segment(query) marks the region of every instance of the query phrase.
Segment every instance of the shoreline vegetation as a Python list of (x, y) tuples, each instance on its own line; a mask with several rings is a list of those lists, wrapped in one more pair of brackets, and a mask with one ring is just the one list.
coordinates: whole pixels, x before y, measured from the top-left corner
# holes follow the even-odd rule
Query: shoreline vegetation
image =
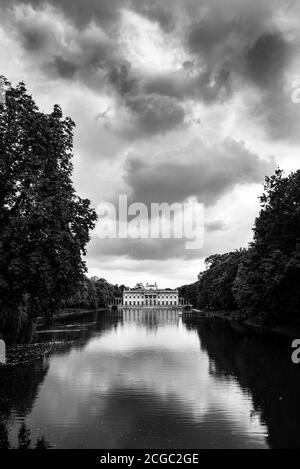
[(296, 331), (300, 329), (300, 178), (300, 170), (285, 176), (282, 170), (277, 169), (274, 175), (265, 179), (264, 191), (260, 199), (261, 210), (255, 221), (253, 240), (248, 247), (231, 252), (209, 256), (206, 260), (206, 269), (198, 274), (198, 279), (195, 283), (181, 286), (179, 290), (180, 295), (190, 302), (195, 309), (207, 311), (211, 315), (221, 315), (225, 318), (235, 320), (267, 330), (278, 331)]
[[(96, 314), (100, 312), (108, 311), (106, 307), (100, 307), (95, 309), (67, 308), (60, 311), (52, 317), (50, 323), (43, 317), (39, 317), (36, 323), (35, 332), (35, 336), (36, 340), (31, 343), (13, 344), (8, 344), (6, 351), (6, 359), (5, 366), (7, 367), (22, 365), (29, 365), (38, 360), (47, 360), (52, 354), (56, 354), (68, 349), (73, 345), (79, 347), (82, 341), (83, 345), (86, 341), (85, 337), (74, 338), (71, 336), (68, 338), (62, 337), (61, 339), (57, 338), (44, 341), (39, 341), (39, 334), (45, 333), (51, 335), (58, 326), (59, 323), (62, 328), (58, 331), (64, 332), (63, 324), (65, 320), (74, 321), (73, 326), (79, 329), (79, 333), (90, 330), (89, 326), (95, 324), (92, 322), (88, 322), (81, 324), (77, 322), (79, 318), (83, 319), (87, 316)], [(2, 365), (0, 364), (0, 370)]]
[(196, 322), (200, 320), (204, 317), (214, 319), (220, 319), (228, 321), (234, 323), (238, 323), (248, 327), (253, 331), (259, 333), (263, 333), (279, 335), (291, 338), (300, 337), (300, 325), (280, 325), (260, 324), (255, 322), (250, 319), (246, 319), (242, 317), (240, 311), (219, 311), (199, 310), (194, 308), (191, 310), (197, 314), (191, 315), (191, 319)]

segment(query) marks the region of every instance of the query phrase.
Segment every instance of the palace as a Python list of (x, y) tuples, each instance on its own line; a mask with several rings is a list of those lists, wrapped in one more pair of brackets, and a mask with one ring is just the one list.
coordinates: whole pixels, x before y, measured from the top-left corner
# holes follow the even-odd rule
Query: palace
[(134, 288), (128, 288), (124, 289), (123, 294), (123, 305), (126, 306), (178, 306), (179, 302), (178, 289), (159, 289), (156, 283), (151, 285), (147, 283), (145, 287), (142, 283), (138, 283)]

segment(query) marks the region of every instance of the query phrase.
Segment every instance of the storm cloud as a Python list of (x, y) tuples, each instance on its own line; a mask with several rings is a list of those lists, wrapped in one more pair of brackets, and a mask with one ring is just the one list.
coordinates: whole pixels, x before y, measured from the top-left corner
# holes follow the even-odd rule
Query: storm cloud
[[(295, 24), (288, 29), (282, 17), (293, 18), (293, 14), (299, 13), (299, 8), (295, 2), (272, 0), (267, 2), (227, 0), (221, 2), (217, 0), (199, 2), (195, 0), (181, 1), (87, 0), (84, 4), (78, 0), (51, 0), (47, 3), (41, 0), (3, 2), (9, 15), (11, 25), (17, 32), (24, 50), (28, 53), (33, 64), (41, 68), (46, 75), (51, 74), (65, 80), (76, 80), (97, 91), (109, 90), (126, 111), (126, 122), (119, 130), (131, 138), (137, 138), (139, 128), (141, 136), (147, 137), (172, 130), (185, 123), (185, 103), (191, 100), (208, 105), (230, 99), (244, 87), (251, 86), (256, 89), (255, 100), (249, 102), (249, 114), (253, 108), (265, 122), (265, 129), (274, 138), (296, 138), (296, 131), (289, 135), (288, 126), (284, 125), (278, 134), (278, 101), (285, 121), (292, 122), (298, 115), (297, 110), (290, 106), (286, 80), (286, 74), (290, 66), (299, 56), (298, 42), (299, 38)], [(139, 66), (130, 55), (124, 37), (130, 34), (124, 26), (127, 11), (159, 27), (162, 40), (166, 48), (171, 47), (178, 62), (174, 70), (146, 70)]]
[(247, 150), (245, 144), (227, 139), (213, 145), (197, 139), (188, 147), (174, 153), (161, 155), (157, 159), (143, 158), (139, 155), (132, 155), (127, 159), (124, 178), (131, 190), (132, 200), (146, 203), (157, 202), (182, 202), (193, 196), (200, 202), (209, 206), (215, 204), (219, 199), (236, 185), (240, 185), (263, 182), (265, 175), (273, 173), (275, 166), (274, 158), (263, 160), (257, 155)]
[[(278, 163), (287, 172), (298, 168), (300, 137), (300, 106), (291, 101), (292, 81), (300, 75), (300, 3), (294, 0), (150, 0), (1, 0), (0, 5), (1, 73), (14, 83), (24, 80), (43, 111), (48, 110), (57, 102), (76, 122), (74, 145), (74, 183), (79, 193), (90, 198), (95, 207), (103, 200), (117, 200), (120, 193), (127, 193), (130, 201), (145, 202), (182, 202), (194, 197), (206, 207), (206, 240), (203, 250), (187, 253), (182, 240), (92, 240), (88, 252), (88, 264), (102, 276), (101, 262), (110, 263), (112, 275), (137, 268), (135, 262), (152, 261), (147, 266), (155, 276), (160, 271), (174, 279), (174, 268), (161, 263), (166, 259), (201, 259), (207, 255), (243, 246), (249, 241), (264, 177), (271, 174)], [(187, 283), (195, 278), (194, 272), (183, 280)], [(122, 283), (124, 279), (113, 277), (112, 281)]]

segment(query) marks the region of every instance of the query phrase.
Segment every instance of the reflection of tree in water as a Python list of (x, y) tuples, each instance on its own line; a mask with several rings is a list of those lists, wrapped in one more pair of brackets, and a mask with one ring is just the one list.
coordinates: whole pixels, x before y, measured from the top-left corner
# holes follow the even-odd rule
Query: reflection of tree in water
[[(0, 411), (0, 448), (4, 448), (8, 449), (12, 447), (9, 441), (7, 424), (12, 413), (15, 413), (20, 419), (24, 419), (31, 411), (38, 393), (39, 387), (43, 382), (48, 371), (48, 360), (40, 360), (29, 366), (23, 366), (5, 367), (1, 368), (0, 375), (1, 384), (0, 393), (1, 410)], [(30, 432), (27, 428), (24, 421), (19, 430), (18, 439), (18, 448), (26, 448), (31, 447), (32, 442), (30, 436)], [(40, 448), (49, 446), (44, 437), (38, 439), (35, 446)]]
[[(17, 415), (19, 420), (23, 421), (18, 430), (18, 444), (14, 447), (22, 449), (30, 448), (43, 449), (49, 448), (50, 444), (43, 436), (35, 441), (32, 440), (31, 433), (23, 419), (32, 411), (34, 404), (39, 392), (39, 388), (43, 382), (47, 374), (49, 367), (49, 358), (35, 360), (26, 365), (4, 366), (0, 368), (0, 449), (8, 449), (13, 447), (9, 439), (8, 428), (8, 424), (10, 417), (13, 413)], [(121, 314), (106, 314), (102, 311), (89, 314), (66, 315), (55, 319), (49, 324), (50, 330), (45, 333), (44, 340), (51, 342), (58, 341), (62, 341), (61, 346), (55, 351), (55, 355), (68, 353), (70, 350), (84, 347), (93, 334), (103, 334), (110, 329), (115, 328), (122, 319)], [(61, 329), (63, 333), (54, 332)]]
[(291, 350), (290, 341), (280, 337), (256, 333), (246, 327), (221, 321), (210, 321), (204, 320), (197, 326), (186, 324), (190, 328), (197, 328), (200, 341), (201, 348), (208, 353), (211, 362), (210, 372), (218, 378), (225, 376), (234, 376), (242, 388), (251, 392), (255, 412), (259, 414), (268, 429), (268, 442), (272, 448), (295, 448), (299, 447), (298, 423), (300, 419), (300, 370), (291, 362)]
[(32, 445), (31, 432), (27, 427), (25, 423), (23, 422), (19, 431), (18, 436), (18, 445), (17, 449), (47, 449), (51, 448), (50, 444), (47, 441), (44, 436), (42, 437), (37, 439), (36, 443), (33, 447)]
[(7, 429), (6, 424), (5, 422), (0, 421), (0, 449), (10, 449), (11, 447), (9, 442)]
[[(46, 324), (40, 324), (34, 339), (37, 342), (66, 342), (77, 341), (79, 347), (86, 344), (91, 337), (95, 334), (104, 334), (106, 331), (117, 327), (118, 323), (122, 320), (122, 315), (120, 312), (110, 313), (103, 311), (77, 311), (55, 317), (54, 317), (52, 321)], [(69, 346), (71, 347), (75, 345), (74, 344)]]
[(47, 441), (44, 436), (40, 438), (37, 438), (35, 445), (32, 442), (31, 435), (31, 431), (27, 427), (25, 423), (23, 422), (20, 428), (18, 435), (18, 446), (12, 446), (9, 441), (8, 436), (7, 428), (4, 422), (0, 422), (0, 449), (40, 449), (38, 450), (44, 449), (48, 449), (52, 447)]

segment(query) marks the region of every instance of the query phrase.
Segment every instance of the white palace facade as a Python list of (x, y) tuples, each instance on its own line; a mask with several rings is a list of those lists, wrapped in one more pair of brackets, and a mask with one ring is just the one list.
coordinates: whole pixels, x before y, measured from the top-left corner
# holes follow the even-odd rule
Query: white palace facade
[(142, 283), (138, 283), (134, 288), (128, 288), (124, 289), (123, 294), (123, 305), (126, 306), (179, 306), (179, 295), (177, 289), (159, 289), (156, 283), (151, 285), (147, 283), (145, 287)]

